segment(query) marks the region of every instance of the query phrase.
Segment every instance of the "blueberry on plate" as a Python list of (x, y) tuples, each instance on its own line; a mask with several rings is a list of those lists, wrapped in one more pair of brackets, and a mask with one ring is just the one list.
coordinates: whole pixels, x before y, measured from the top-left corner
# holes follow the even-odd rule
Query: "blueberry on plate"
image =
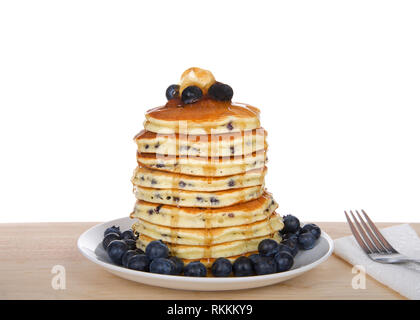
[(185, 276), (198, 277), (206, 277), (207, 273), (207, 270), (203, 263), (202, 263), (198, 261), (192, 261), (194, 262), (190, 262), (184, 269), (184, 274)]
[(287, 240), (282, 241), (282, 244), (290, 248), (292, 256), (295, 257), (297, 254), (299, 250), (298, 244), (297, 243), (297, 239), (296, 242), (290, 239), (285, 239)]
[(108, 254), (108, 255), (113, 262), (118, 265), (122, 265), (122, 257), (127, 250), (128, 252), (128, 247), (126, 243), (122, 240), (115, 240), (111, 242), (110, 242), (106, 250)]
[(212, 265), (211, 269), (213, 276), (218, 277), (228, 277), (232, 272), (232, 264), (228, 259), (224, 258), (217, 258)]
[(128, 259), (127, 266), (130, 269), (141, 271), (149, 272), (150, 260), (146, 255), (142, 254), (136, 254), (134, 255)]
[(162, 241), (158, 240), (154, 240), (149, 243), (146, 247), (145, 253), (150, 258), (148, 259), (153, 260), (159, 258), (167, 258), (169, 255), (169, 250), (168, 248)]
[(301, 232), (302, 233), (307, 232), (311, 232), (317, 240), (320, 236), (321, 234), (321, 230), (316, 224), (310, 223), (312, 224), (307, 224), (302, 227)]
[(258, 246), (258, 251), (261, 256), (273, 256), (277, 253), (279, 249), (278, 244), (275, 240), (271, 239), (265, 239), (261, 241)]
[(133, 256), (139, 254), (134, 250), (129, 250), (125, 252), (122, 257), (122, 265), (125, 267), (127, 267), (128, 260)]
[(164, 274), (169, 275), (173, 274), (175, 269), (175, 265), (171, 260), (164, 258), (155, 258), (150, 264), (149, 269), (151, 273)]
[(120, 235), (116, 233), (108, 233), (104, 238), (102, 242), (103, 248), (106, 250), (110, 242), (114, 241), (115, 240), (120, 240)]
[(247, 257), (253, 262), (251, 263), (255, 264), (257, 261), (261, 256), (259, 254), (253, 254)]
[(173, 275), (179, 275), (183, 272), (184, 268), (184, 264), (183, 260), (179, 258), (174, 256), (169, 256), (171, 257), (167, 258), (173, 262), (175, 266)]
[(174, 98), (178, 98), (179, 96), (179, 92), (180, 86), (176, 84), (173, 84), (169, 86), (166, 91), (166, 96), (167, 100), (170, 100)]
[(208, 93), (210, 97), (216, 100), (223, 101), (229, 101), (232, 99), (233, 95), (233, 89), (228, 85), (223, 83), (217, 82), (216, 82), (209, 88)]
[(283, 243), (281, 243), (279, 244), (279, 248), (278, 252), (280, 252), (284, 251), (289, 253), (293, 256), (294, 256), (292, 248)]
[(112, 233), (117, 233), (119, 235), (121, 234), (120, 229), (120, 227), (118, 226), (112, 226), (108, 228), (107, 228), (104, 233), (104, 238), (107, 234)]
[(186, 104), (190, 104), (196, 102), (201, 99), (203, 95), (202, 91), (199, 87), (195, 86), (187, 86), (182, 92), (182, 101)]
[(242, 256), (235, 260), (233, 264), (233, 272), (236, 277), (251, 276), (255, 275), (254, 274), (254, 270), (252, 261), (247, 257), (243, 256)]
[(258, 259), (254, 265), (254, 269), (256, 274), (258, 275), (262, 275), (276, 273), (277, 269), (277, 264), (273, 257), (265, 257), (263, 256)]
[(139, 254), (145, 254), (145, 253), (142, 249), (138, 248), (134, 250)]
[(282, 252), (278, 252), (274, 257), (274, 259), (277, 265), (277, 272), (283, 272), (288, 270), (293, 266), (294, 260), (291, 254), (283, 251)]
[(127, 245), (129, 250), (135, 250), (136, 248), (136, 241), (132, 239), (125, 239), (123, 240)]
[(297, 232), (300, 228), (300, 223), (299, 219), (292, 215), (287, 215), (283, 217), (284, 227), (282, 231), (284, 232), (282, 233), (293, 233)]
[(282, 236), (282, 240), (289, 240), (293, 242), (297, 243), (299, 234), (298, 233), (298, 232), (294, 233), (287, 233), (280, 235)]
[(121, 233), (121, 239), (124, 240), (129, 239), (136, 240), (136, 236), (134, 234), (132, 230), (127, 230)]
[(307, 250), (312, 249), (315, 245), (316, 239), (312, 232), (303, 232), (305, 233), (301, 233), (298, 238), (298, 244), (300, 249)]

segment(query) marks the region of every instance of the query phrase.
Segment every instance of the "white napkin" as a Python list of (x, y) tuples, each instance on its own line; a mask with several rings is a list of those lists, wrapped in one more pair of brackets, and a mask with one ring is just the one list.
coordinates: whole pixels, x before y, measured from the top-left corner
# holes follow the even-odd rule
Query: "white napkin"
[[(352, 235), (334, 240), (335, 248), (334, 253), (353, 265), (359, 265), (363, 266), (368, 274), (380, 282), (398, 292), (402, 295), (410, 299), (420, 300), (420, 264), (416, 264), (412, 263), (399, 265), (378, 263), (371, 260), (368, 257), (360, 247)], [(382, 234), (395, 249), (401, 253), (410, 257), (420, 259), (420, 239), (414, 230), (407, 224), (394, 226), (387, 228), (381, 229)]]

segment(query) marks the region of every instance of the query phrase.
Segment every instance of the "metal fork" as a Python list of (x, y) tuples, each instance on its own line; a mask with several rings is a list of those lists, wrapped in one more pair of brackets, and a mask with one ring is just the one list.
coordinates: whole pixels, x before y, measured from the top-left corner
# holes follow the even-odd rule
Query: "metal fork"
[(357, 210), (355, 211), (359, 219), (358, 221), (355, 216), (350, 209), (350, 213), (354, 221), (354, 225), (346, 211), (344, 211), (351, 230), (357, 242), (370, 259), (377, 262), (389, 264), (396, 264), (412, 262), (416, 263), (420, 263), (420, 259), (413, 259), (401, 254), (392, 247), (365, 212), (363, 209), (361, 211), (367, 222), (367, 224)]

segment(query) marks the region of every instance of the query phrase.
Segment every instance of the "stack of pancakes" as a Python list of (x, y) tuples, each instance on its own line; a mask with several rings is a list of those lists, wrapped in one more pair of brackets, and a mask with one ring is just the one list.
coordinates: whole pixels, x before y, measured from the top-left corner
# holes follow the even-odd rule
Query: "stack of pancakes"
[(266, 238), (271, 238), (280, 241), (279, 231), (283, 228), (282, 218), (274, 211), (278, 205), (264, 187), (264, 177), (266, 173), (266, 132), (260, 126), (258, 109), (247, 105), (205, 98), (192, 104), (183, 104), (179, 99), (171, 99), (165, 106), (149, 110), (146, 114), (145, 129), (134, 138), (138, 147), (137, 158), (138, 166), (135, 171), (132, 180), (137, 201), (131, 217), (139, 220), (133, 225), (133, 230), (140, 235), (136, 245), (143, 250), (151, 240), (161, 240), (167, 244), (172, 254), (182, 259), (186, 262), (199, 260), (209, 267), (216, 258), (225, 257), (232, 260), (241, 255), (247, 255), (256, 251), (260, 241)]

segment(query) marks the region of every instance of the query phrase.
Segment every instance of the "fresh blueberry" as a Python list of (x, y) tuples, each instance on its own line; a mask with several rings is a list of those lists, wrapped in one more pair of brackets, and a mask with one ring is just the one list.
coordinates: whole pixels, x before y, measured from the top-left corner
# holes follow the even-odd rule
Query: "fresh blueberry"
[(296, 242), (290, 239), (285, 239), (287, 240), (282, 241), (282, 244), (290, 248), (292, 256), (295, 257), (297, 254), (299, 250), (298, 244), (297, 243), (297, 239)]
[(198, 277), (205, 277), (207, 274), (207, 270), (203, 263), (202, 263), (198, 261), (193, 261), (195, 262), (190, 262), (184, 269), (184, 274), (185, 276)]
[(292, 248), (288, 246), (283, 243), (281, 243), (279, 244), (279, 248), (278, 252), (280, 252), (284, 251), (290, 253), (293, 257), (293, 252)]
[(312, 249), (315, 245), (316, 239), (312, 232), (303, 232), (305, 233), (301, 233), (298, 238), (298, 244), (300, 249), (307, 250)]
[(107, 246), (108, 248), (109, 243), (115, 240), (120, 240), (120, 235), (116, 233), (108, 233), (104, 238), (102, 242), (103, 247), (106, 251)]
[(145, 253), (142, 249), (138, 248), (134, 250), (139, 254), (145, 254)]
[(120, 265), (122, 264), (122, 257), (124, 254), (128, 249), (128, 247), (126, 243), (122, 240), (115, 240), (111, 242), (110, 242), (106, 250), (110, 258), (115, 264)]
[(158, 240), (154, 240), (149, 243), (146, 248), (145, 252), (148, 257), (152, 260), (158, 258), (167, 258), (169, 255), (169, 250), (168, 248), (162, 241)]
[(214, 262), (211, 268), (212, 274), (216, 277), (227, 277), (231, 274), (232, 270), (232, 264), (228, 259), (224, 258), (219, 258), (214, 261)]
[(258, 254), (253, 254), (247, 257), (251, 260), (254, 265), (261, 256)]
[(125, 239), (123, 240), (127, 245), (129, 250), (135, 250), (136, 248), (136, 241), (132, 239)]
[(216, 82), (209, 88), (208, 92), (209, 96), (216, 100), (223, 101), (229, 101), (232, 99), (233, 95), (233, 89), (228, 85), (223, 83), (217, 82)]
[(188, 86), (190, 87), (186, 87), (182, 92), (182, 101), (186, 104), (190, 104), (196, 102), (201, 99), (203, 94), (201, 89), (199, 87), (195, 86)]
[(148, 272), (149, 270), (150, 260), (146, 255), (142, 254), (137, 254), (128, 259), (127, 266), (130, 270), (131, 269), (139, 271), (144, 271)]
[(136, 240), (136, 236), (134, 234), (132, 230), (127, 230), (121, 233), (121, 239), (124, 240), (129, 239)]
[(107, 228), (104, 233), (104, 238), (107, 234), (112, 233), (117, 233), (119, 235), (121, 234), (120, 229), (120, 227), (118, 226), (112, 226), (108, 228)]
[(259, 243), (258, 248), (259, 254), (262, 256), (273, 256), (278, 252), (279, 246), (278, 248), (278, 244), (275, 240), (271, 239), (264, 239)]
[(289, 240), (293, 242), (297, 243), (299, 234), (297, 233), (285, 233), (287, 234), (282, 234), (282, 240)]
[(178, 98), (179, 96), (179, 85), (175, 84), (173, 84), (168, 87), (166, 91), (166, 96), (167, 100), (170, 100), (174, 98)]
[(293, 233), (297, 232), (300, 228), (300, 223), (299, 219), (292, 215), (287, 215), (283, 217), (284, 227), (282, 231), (284, 232), (282, 233)]
[(320, 236), (321, 234), (321, 230), (316, 224), (310, 223), (312, 224), (307, 224), (302, 227), (301, 233), (307, 232), (311, 232), (317, 240)]
[(165, 258), (155, 258), (150, 264), (150, 272), (153, 273), (161, 274), (165, 274), (169, 275), (174, 273), (175, 268), (175, 264), (170, 260)]
[(256, 274), (258, 275), (262, 275), (276, 273), (277, 269), (277, 265), (275, 260), (271, 257), (265, 257), (263, 256), (258, 259), (257, 259), (255, 264), (254, 265), (254, 269)]
[(254, 275), (253, 263), (252, 262), (248, 257), (242, 256), (235, 260), (233, 264), (233, 272), (236, 277), (250, 276)]
[(184, 267), (184, 263), (180, 258), (173, 256), (169, 257), (169, 258), (174, 264), (175, 266), (173, 275), (180, 275), (183, 271)]
[(128, 261), (131, 257), (138, 254), (135, 250), (129, 250), (125, 252), (122, 257), (122, 265), (125, 267), (127, 267)]
[(292, 255), (286, 252), (282, 251), (283, 252), (278, 252), (274, 257), (274, 259), (277, 265), (277, 272), (283, 272), (288, 270), (293, 266), (294, 260)]

